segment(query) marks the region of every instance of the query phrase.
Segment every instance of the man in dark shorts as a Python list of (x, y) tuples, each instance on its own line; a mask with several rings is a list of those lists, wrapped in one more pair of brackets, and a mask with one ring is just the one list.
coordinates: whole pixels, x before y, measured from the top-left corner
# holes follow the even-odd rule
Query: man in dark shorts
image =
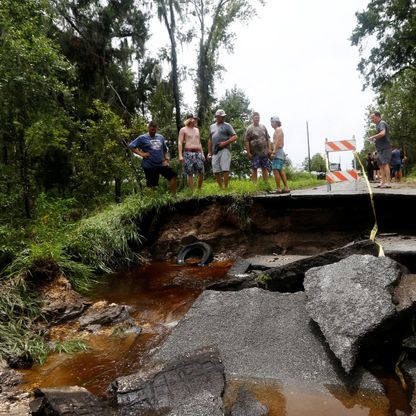
[(369, 137), (369, 141), (374, 143), (377, 151), (378, 157), (378, 165), (380, 169), (381, 179), (380, 184), (376, 187), (383, 188), (391, 188), (390, 179), (390, 167), (391, 155), (392, 151), (391, 147), (389, 131), (389, 127), (387, 123), (381, 118), (381, 114), (378, 112), (374, 112), (371, 116), (371, 121), (376, 124), (376, 134)]
[(170, 190), (172, 194), (176, 194), (176, 184), (177, 174), (173, 171), (169, 165), (169, 159), (167, 154), (168, 150), (163, 136), (157, 133), (157, 122), (151, 121), (148, 125), (148, 133), (139, 136), (129, 144), (130, 149), (136, 154), (143, 158), (142, 159), (141, 165), (144, 171), (146, 179), (146, 186), (153, 189), (158, 186), (160, 174), (169, 181)]

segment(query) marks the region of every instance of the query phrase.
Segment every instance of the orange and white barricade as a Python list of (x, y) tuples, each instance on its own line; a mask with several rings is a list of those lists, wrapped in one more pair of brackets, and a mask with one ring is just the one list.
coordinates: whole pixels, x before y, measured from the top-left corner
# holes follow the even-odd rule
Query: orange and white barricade
[(354, 137), (353, 139), (349, 139), (334, 141), (329, 141), (326, 138), (325, 146), (327, 165), (326, 179), (327, 185), (327, 190), (330, 191), (332, 183), (347, 181), (351, 182), (355, 182), (356, 187), (359, 179), (358, 173), (354, 165), (354, 169), (351, 169), (343, 171), (339, 170), (335, 171), (331, 171), (329, 168), (329, 152), (352, 151), (356, 151), (356, 141)]

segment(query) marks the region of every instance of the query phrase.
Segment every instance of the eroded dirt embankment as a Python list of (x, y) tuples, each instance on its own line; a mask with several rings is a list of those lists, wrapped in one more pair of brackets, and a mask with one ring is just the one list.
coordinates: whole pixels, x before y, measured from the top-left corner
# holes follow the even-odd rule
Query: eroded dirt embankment
[[(368, 195), (363, 194), (347, 195), (329, 195), (311, 196), (259, 196), (234, 199), (228, 196), (188, 200), (168, 208), (157, 216), (151, 215), (144, 223), (142, 230), (148, 240), (153, 258), (174, 257), (182, 246), (196, 239), (208, 242), (212, 246), (214, 253), (233, 258), (240, 256), (246, 257), (258, 254), (302, 254), (311, 255), (342, 246), (352, 241), (368, 237), (375, 223), (375, 219)], [(411, 208), (414, 203), (414, 197), (403, 195), (376, 195), (376, 213), (379, 232), (388, 233), (416, 234), (416, 225), (412, 218)]]

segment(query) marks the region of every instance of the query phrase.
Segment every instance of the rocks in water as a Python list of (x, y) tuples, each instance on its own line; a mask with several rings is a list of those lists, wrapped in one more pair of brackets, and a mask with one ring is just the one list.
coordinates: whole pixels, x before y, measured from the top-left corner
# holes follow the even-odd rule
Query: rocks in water
[(30, 394), (25, 391), (21, 391), (17, 390), (17, 386), (22, 382), (22, 375), (9, 367), (6, 363), (0, 360), (0, 415), (15, 416), (29, 415), (29, 410)]
[(43, 301), (42, 312), (48, 317), (48, 321), (52, 324), (60, 323), (74, 318), (82, 314), (91, 304), (88, 300), (73, 290), (68, 280), (63, 276), (58, 276), (58, 277), (47, 283), (42, 286), (39, 291)]
[[(341, 362), (345, 371), (350, 372), (354, 367), (360, 347), (363, 341), (368, 339), (369, 335), (381, 329), (383, 324), (389, 322), (401, 312), (412, 305), (414, 301), (403, 295), (403, 289), (400, 289), (400, 279), (407, 271), (392, 259), (385, 257), (376, 257), (369, 255), (353, 255), (336, 263), (308, 270), (305, 275), (304, 285), (307, 298), (306, 308), (313, 320), (317, 322), (331, 349)], [(392, 299), (395, 292), (395, 301)], [(396, 285), (398, 289), (394, 292)]]
[(226, 280), (225, 280), (208, 285), (207, 289), (214, 290), (240, 290), (245, 288), (254, 287), (258, 286), (256, 279), (256, 274), (252, 272), (250, 274), (249, 270), (251, 266), (250, 262), (240, 257), (237, 257), (232, 267), (228, 270)]
[(90, 329), (95, 331), (102, 326), (124, 322), (134, 323), (130, 315), (131, 307), (124, 305), (119, 305), (114, 303), (108, 304), (110, 303), (102, 301), (96, 303), (79, 319), (80, 329)]
[(71, 387), (35, 389), (35, 398), (30, 404), (30, 408), (32, 416), (44, 416), (53, 415), (58, 416), (77, 415), (100, 416), (111, 416), (116, 414), (107, 403), (100, 400), (83, 387), (71, 386)]

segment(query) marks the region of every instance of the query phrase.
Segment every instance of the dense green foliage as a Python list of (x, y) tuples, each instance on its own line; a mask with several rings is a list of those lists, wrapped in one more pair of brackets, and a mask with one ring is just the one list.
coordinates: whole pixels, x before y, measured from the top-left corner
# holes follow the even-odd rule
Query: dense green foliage
[[(317, 153), (311, 157), (310, 162), (310, 167), (311, 171), (318, 172), (326, 172), (327, 168), (325, 158), (319, 153)], [(302, 167), (303, 167), (305, 171), (309, 170), (309, 159), (306, 157), (302, 163)]]
[[(377, 88), (389, 81), (402, 71), (407, 69), (416, 72), (416, 3), (412, 0), (371, 0), (364, 11), (356, 13), (357, 25), (353, 32), (351, 39), (353, 45), (359, 46), (363, 55), (358, 68), (366, 78), (367, 83)], [(366, 49), (366, 44), (370, 37), (374, 43), (369, 53)]]

